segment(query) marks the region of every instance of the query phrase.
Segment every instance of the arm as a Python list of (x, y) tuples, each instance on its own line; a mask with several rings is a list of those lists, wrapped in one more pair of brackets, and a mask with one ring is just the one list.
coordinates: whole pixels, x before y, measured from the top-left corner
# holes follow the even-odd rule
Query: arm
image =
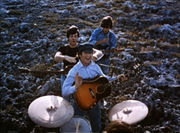
[(105, 38), (102, 40), (100, 40), (95, 43), (95, 45), (99, 45), (105, 43), (107, 43), (109, 40), (109, 38)]
[(95, 49), (93, 49), (93, 56), (92, 60), (95, 61), (97, 61), (103, 57), (103, 52), (99, 50)]
[(67, 55), (61, 55), (63, 54), (59, 51), (55, 54), (54, 59), (54, 61), (59, 62), (63, 62), (61, 61), (65, 60), (71, 63), (76, 63), (76, 61), (75, 57), (71, 57)]
[(119, 78), (117, 77), (119, 76), (112, 77), (104, 74), (102, 70), (98, 64), (97, 66), (97, 70), (100, 76), (106, 77), (109, 81), (113, 81)]
[(64, 59), (64, 57), (61, 52), (58, 51), (55, 55), (54, 57), (54, 61), (58, 62), (62, 62)]
[[(111, 41), (115, 39), (115, 42), (112, 43), (114, 45), (115, 44), (116, 45), (116, 37), (114, 33), (113, 32), (109, 33), (108, 32), (108, 36), (106, 35), (104, 36), (103, 32), (101, 27), (96, 29), (95, 29), (92, 34), (89, 41), (90, 43), (90, 44), (98, 46), (96, 45), (100, 45), (103, 44), (103, 45), (111, 43), (112, 42)], [(115, 48), (117, 46), (112, 46)], [(112, 34), (113, 38), (111, 36)]]
[[(110, 49), (112, 49), (116, 48), (117, 44), (117, 40), (116, 35), (112, 32), (110, 30), (110, 42), (109, 40), (110, 44)], [(110, 56), (113, 56), (114, 54), (115, 53), (110, 53)]]
[(74, 76), (68, 74), (68, 75), (63, 84), (62, 89), (62, 96), (64, 97), (68, 96), (72, 94), (76, 91), (76, 89), (75, 85), (73, 85), (75, 80)]
[(107, 38), (103, 38), (100, 40), (98, 40), (99, 33), (100, 35), (102, 31), (102, 28), (98, 28), (94, 30), (91, 36), (89, 42), (91, 43), (89, 44), (98, 45), (104, 43), (106, 43), (110, 40)]
[[(62, 96), (64, 96), (65, 97), (70, 95), (74, 93), (75, 91), (76, 93), (76, 91), (82, 84), (83, 80), (81, 76), (80, 77), (78, 71), (75, 76), (75, 77), (69, 74), (64, 82), (62, 89)], [(75, 81), (75, 85), (74, 83)]]
[(117, 44), (117, 39), (115, 34), (111, 31), (110, 34), (110, 39), (111, 49), (116, 48)]

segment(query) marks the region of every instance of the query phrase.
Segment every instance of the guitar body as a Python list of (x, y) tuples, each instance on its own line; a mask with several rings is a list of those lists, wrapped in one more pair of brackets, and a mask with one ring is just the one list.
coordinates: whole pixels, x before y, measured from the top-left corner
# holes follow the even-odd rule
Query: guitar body
[(107, 78), (103, 77), (97, 77), (99, 78), (95, 78), (95, 79), (83, 82), (83, 83), (80, 87), (75, 94), (76, 101), (80, 108), (84, 110), (87, 110), (91, 108), (97, 103), (99, 99), (97, 98), (97, 94), (101, 94), (105, 91), (105, 87), (102, 86), (107, 83), (108, 83), (108, 82)]

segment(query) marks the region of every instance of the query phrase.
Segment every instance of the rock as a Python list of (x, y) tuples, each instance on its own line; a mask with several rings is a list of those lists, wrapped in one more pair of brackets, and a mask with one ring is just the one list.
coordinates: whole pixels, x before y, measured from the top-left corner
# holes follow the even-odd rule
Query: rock
[(54, 55), (60, 45), (67, 44), (66, 31), (69, 26), (73, 24), (77, 25), (80, 30), (79, 44), (88, 40), (93, 30), (99, 26), (100, 19), (108, 14), (114, 18), (114, 25), (113, 30), (117, 37), (117, 48), (123, 47), (124, 51), (114, 55), (111, 59), (112, 63), (110, 69), (110, 75), (114, 76), (123, 73), (127, 75), (128, 79), (125, 83), (118, 81), (111, 85), (113, 89), (109, 97), (105, 98), (104, 106), (102, 109), (102, 131), (109, 122), (108, 118), (108, 110), (114, 105), (124, 100), (133, 99), (139, 100), (147, 104), (149, 110), (149, 114), (146, 120), (133, 126), (135, 133), (146, 132), (159, 132), (163, 133), (170, 132), (179, 132), (179, 108), (180, 66), (179, 55), (180, 51), (179, 46), (180, 42), (179, 37), (180, 26), (179, 7), (179, 2), (175, 0), (139, 1), (134, 1), (130, 0), (126, 1), (78, 1), (67, 0), (61, 1), (55, 1), (43, 0), (39, 1), (31, 0), (5, 0), (0, 2), (0, 66), (0, 109), (0, 124), (2, 133), (13, 132), (52, 132), (53, 129), (49, 129), (37, 126), (30, 120), (27, 113), (27, 109), (30, 103), (36, 98), (43, 95), (61, 95), (60, 75), (44, 75), (38, 76), (34, 74), (26, 73), (21, 73), (17, 67), (36, 68), (42, 70), (46, 69), (51, 70), (59, 70), (62, 68), (61, 64), (53, 62)]

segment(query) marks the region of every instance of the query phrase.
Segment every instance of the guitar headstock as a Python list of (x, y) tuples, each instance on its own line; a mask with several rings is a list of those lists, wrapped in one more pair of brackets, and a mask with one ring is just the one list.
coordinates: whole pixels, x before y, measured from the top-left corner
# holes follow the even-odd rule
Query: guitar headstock
[(142, 65), (139, 63), (137, 63), (133, 65), (130, 69), (126, 70), (126, 72), (125, 72), (128, 77), (133, 77), (141, 73), (142, 71)]

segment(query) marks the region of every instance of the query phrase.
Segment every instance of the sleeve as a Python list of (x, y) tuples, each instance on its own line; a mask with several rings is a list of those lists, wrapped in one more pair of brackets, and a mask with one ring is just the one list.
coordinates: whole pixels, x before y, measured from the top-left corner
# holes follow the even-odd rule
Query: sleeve
[[(111, 35), (110, 40), (110, 46), (111, 44), (110, 49), (112, 49), (116, 48), (117, 44), (117, 42), (116, 35), (112, 32), (110, 32), (110, 37)], [(113, 51), (111, 54), (110, 52), (110, 56), (113, 56), (114, 55)]]
[(95, 29), (92, 34), (89, 40), (89, 43), (93, 45), (95, 45), (97, 41), (97, 35), (99, 32), (99, 30), (97, 29)]
[(65, 50), (65, 46), (60, 46), (58, 49), (58, 51), (62, 53), (63, 54)]
[(99, 65), (97, 65), (97, 69), (99, 73), (99, 75), (106, 77), (109, 81), (113, 81), (117, 79), (117, 77), (111, 77), (107, 75), (105, 75)]
[(111, 49), (116, 48), (117, 44), (117, 41), (116, 36), (113, 32), (109, 33), (111, 34), (110, 41), (111, 45)]
[(76, 90), (74, 83), (75, 81), (75, 76), (74, 78), (73, 73), (72, 75), (70, 70), (70, 73), (68, 73), (67, 77), (64, 82), (62, 88), (62, 96), (65, 97), (70, 95), (74, 93)]

